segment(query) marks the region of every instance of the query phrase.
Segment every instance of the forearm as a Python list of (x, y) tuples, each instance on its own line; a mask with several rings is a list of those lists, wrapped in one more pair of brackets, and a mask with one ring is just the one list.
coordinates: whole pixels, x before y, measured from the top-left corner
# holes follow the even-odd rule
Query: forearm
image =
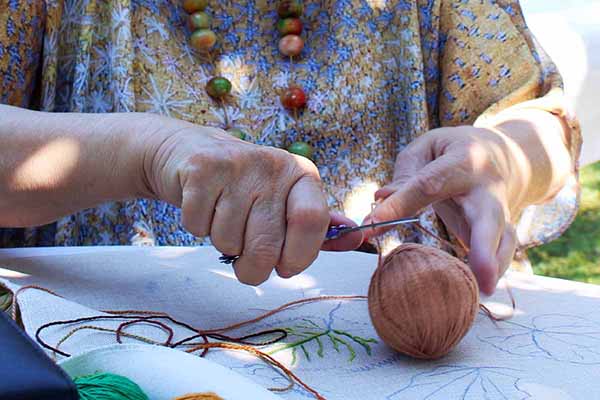
[(110, 200), (125, 199), (144, 195), (143, 179), (140, 172), (141, 158), (138, 131), (145, 129), (157, 129), (138, 114), (60, 114), (36, 112), (8, 106), (0, 105), (0, 194), (0, 226), (23, 227), (47, 223), (67, 214)]
[(511, 165), (515, 175), (521, 178), (515, 181), (519, 195), (514, 197), (517, 203), (515, 208), (522, 208), (529, 205), (542, 203), (550, 199), (562, 189), (573, 170), (574, 159), (572, 161), (567, 145), (568, 128), (561, 119), (546, 111), (533, 109), (522, 109), (501, 114), (493, 123), (493, 128), (498, 130), (507, 137), (513, 158), (513, 165)]

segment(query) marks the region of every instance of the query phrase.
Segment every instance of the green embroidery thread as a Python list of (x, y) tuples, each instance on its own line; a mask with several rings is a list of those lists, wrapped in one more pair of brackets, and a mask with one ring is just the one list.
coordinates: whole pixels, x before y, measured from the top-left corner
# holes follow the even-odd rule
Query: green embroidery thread
[(295, 365), (298, 360), (298, 351), (299, 349), (307, 360), (311, 362), (311, 353), (307, 345), (314, 342), (316, 345), (316, 355), (320, 358), (325, 357), (325, 346), (323, 342), (325, 338), (329, 339), (332, 347), (337, 353), (341, 353), (343, 348), (346, 349), (349, 355), (348, 362), (352, 362), (356, 358), (357, 354), (354, 345), (358, 345), (363, 348), (366, 353), (371, 357), (372, 353), (371, 344), (377, 343), (377, 340), (372, 338), (364, 338), (350, 333), (346, 331), (334, 329), (330, 326), (323, 327), (308, 318), (303, 318), (301, 323), (289, 328), (284, 328), (290, 337), (299, 338), (293, 342), (277, 345), (266, 353), (271, 355), (283, 351), (288, 350), (292, 350), (292, 356), (291, 365)]

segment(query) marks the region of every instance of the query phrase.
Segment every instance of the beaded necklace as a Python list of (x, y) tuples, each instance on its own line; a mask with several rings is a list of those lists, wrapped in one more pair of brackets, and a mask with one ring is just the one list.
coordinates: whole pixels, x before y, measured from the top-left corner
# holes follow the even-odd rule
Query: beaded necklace
[[(304, 47), (304, 42), (301, 36), (303, 24), (300, 18), (303, 13), (303, 3), (298, 0), (281, 0), (277, 10), (279, 17), (277, 28), (281, 36), (278, 45), (279, 50), (282, 55), (290, 58), (290, 68), (293, 68), (294, 58), (300, 55)], [(209, 0), (183, 0), (183, 7), (189, 15), (188, 22), (192, 33), (190, 39), (191, 46), (205, 55), (212, 62), (211, 52), (217, 43), (217, 36), (211, 29), (211, 16), (205, 12)], [(216, 101), (223, 111), (225, 119), (224, 129), (235, 137), (243, 140), (247, 138), (247, 134), (239, 128), (231, 125), (227, 115), (226, 103), (232, 88), (231, 82), (223, 76), (215, 76), (209, 80), (206, 86), (206, 91), (209, 96)], [(307, 105), (307, 96), (304, 90), (296, 84), (290, 83), (281, 95), (281, 103), (293, 116), (296, 121), (298, 120), (298, 112)], [(313, 148), (307, 143), (298, 141), (288, 145), (285, 136), (282, 145), (291, 153), (297, 154), (312, 159)]]

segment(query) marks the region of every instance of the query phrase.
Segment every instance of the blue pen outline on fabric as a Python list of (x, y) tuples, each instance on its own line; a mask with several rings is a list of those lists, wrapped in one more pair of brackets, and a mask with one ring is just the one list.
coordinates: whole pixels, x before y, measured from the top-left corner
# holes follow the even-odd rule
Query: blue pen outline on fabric
[(485, 336), (481, 335), (477, 337), (480, 342), (488, 344), (503, 352), (514, 356), (546, 359), (578, 365), (600, 365), (600, 323), (577, 315), (557, 314), (542, 314), (532, 317), (528, 323), (520, 323), (513, 321), (505, 321), (497, 322), (503, 324), (503, 335), (499, 334)]
[[(387, 400), (403, 399), (409, 390), (418, 390), (422, 393), (410, 399), (419, 400), (431, 399), (433, 395), (458, 395), (461, 399), (471, 398), (473, 391), (480, 390), (486, 393), (494, 393), (500, 395), (502, 399), (523, 400), (532, 398), (530, 394), (518, 385), (523, 379), (519, 374), (524, 371), (512, 368), (488, 366), (446, 365), (441, 365), (428, 371), (420, 372), (412, 376), (408, 383), (394, 392), (386, 396)], [(424, 387), (428, 387), (429, 391), (425, 393)], [(508, 381), (502, 384), (501, 380)]]

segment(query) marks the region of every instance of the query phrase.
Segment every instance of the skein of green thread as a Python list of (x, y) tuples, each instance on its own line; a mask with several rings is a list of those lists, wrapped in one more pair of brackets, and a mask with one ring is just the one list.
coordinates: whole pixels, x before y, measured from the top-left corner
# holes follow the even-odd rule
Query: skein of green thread
[(148, 397), (136, 383), (125, 377), (107, 373), (96, 374), (78, 377), (74, 379), (79, 395), (80, 400), (149, 400)]

